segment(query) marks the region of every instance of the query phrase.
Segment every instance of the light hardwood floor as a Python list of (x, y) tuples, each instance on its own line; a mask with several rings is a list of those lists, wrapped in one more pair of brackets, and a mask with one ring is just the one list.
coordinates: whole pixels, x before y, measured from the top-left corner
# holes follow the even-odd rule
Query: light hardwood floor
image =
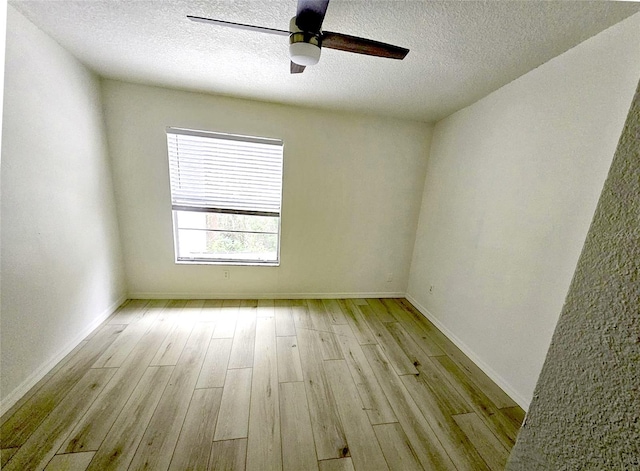
[(404, 299), (334, 300), (134, 300), (128, 301), (3, 416), (0, 435), (1, 465), (3, 470), (245, 470), (335, 471), (340, 470), (503, 470), (525, 413), (472, 362)]

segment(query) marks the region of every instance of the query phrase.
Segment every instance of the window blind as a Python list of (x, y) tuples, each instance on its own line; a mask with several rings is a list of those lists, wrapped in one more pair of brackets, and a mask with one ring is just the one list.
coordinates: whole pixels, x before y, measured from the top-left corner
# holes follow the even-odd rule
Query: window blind
[(170, 171), (172, 206), (174, 210), (200, 211), (269, 216), (280, 216), (282, 181), (283, 144), (281, 140), (213, 133), (175, 128), (167, 128), (167, 141)]

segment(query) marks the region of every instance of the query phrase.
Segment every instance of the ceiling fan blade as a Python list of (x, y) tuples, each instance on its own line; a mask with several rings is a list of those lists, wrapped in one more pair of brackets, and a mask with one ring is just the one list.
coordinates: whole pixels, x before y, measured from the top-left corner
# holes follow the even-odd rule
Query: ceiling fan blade
[(321, 27), (325, 16), (329, 1), (330, 0), (298, 0), (296, 19), (296, 25), (301, 31), (316, 33), (320, 32)]
[(291, 74), (297, 74), (301, 73), (305, 70), (305, 66), (297, 64), (292, 61), (291, 60), (290, 66), (290, 70)]
[(251, 25), (246, 24), (236, 23), (226, 21), (193, 16), (187, 15), (187, 18), (191, 21), (217, 25), (257, 32), (281, 35), (284, 36), (289, 36), (291, 32), (282, 30)]
[(402, 60), (408, 54), (409, 50), (405, 48), (363, 38), (325, 31), (322, 34), (322, 47), (362, 54), (375, 56)]

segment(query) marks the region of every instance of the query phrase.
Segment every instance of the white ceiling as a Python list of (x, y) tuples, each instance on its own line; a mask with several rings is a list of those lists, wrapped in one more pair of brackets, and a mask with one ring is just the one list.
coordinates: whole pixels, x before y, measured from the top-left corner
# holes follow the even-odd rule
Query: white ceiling
[(111, 0), (49, 1), (9, 1), (15, 7), (93, 70), (102, 76), (136, 82), (289, 104), (374, 113), (426, 121), (438, 120), (471, 103), (612, 25), (640, 10), (640, 3), (599, 1), (408, 1), (361, 1), (331, 0), (322, 29), (369, 38), (409, 48), (410, 52), (403, 62), (324, 49), (319, 64), (298, 75), (289, 75), (288, 38), (190, 22), (184, 17), (188, 14), (287, 30), (296, 9), (296, 0), (269, 1)]

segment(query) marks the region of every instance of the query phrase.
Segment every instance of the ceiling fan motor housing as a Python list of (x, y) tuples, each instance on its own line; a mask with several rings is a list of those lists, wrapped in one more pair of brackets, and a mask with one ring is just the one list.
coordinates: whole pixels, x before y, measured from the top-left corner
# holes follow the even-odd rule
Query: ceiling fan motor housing
[(299, 65), (308, 66), (317, 64), (320, 58), (321, 50), (321, 39), (319, 33), (305, 32), (300, 30), (295, 23), (296, 17), (292, 17), (290, 24), (289, 48), (291, 61)]

